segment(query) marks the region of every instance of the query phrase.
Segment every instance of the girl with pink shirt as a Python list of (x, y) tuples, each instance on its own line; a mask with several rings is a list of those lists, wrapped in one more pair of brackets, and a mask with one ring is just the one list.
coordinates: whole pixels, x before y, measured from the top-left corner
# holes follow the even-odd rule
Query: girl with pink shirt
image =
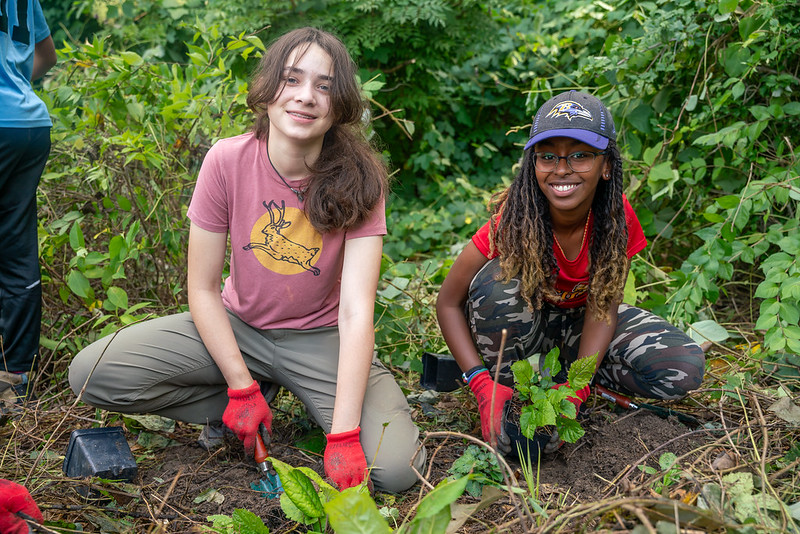
[[(251, 458), (257, 434), (270, 441), (272, 414), (263, 392), (275, 384), (287, 388), (305, 404), (309, 414), (328, 435), (323, 464), (326, 475), (342, 489), (370, 479), (378, 489), (402, 492), (417, 480), (410, 463), (420, 441), (405, 398), (390, 372), (374, 356), (374, 304), (386, 225), (383, 201), (387, 192), (387, 173), (383, 160), (364, 137), (362, 119), (365, 106), (356, 78), (356, 67), (339, 38), (314, 28), (302, 28), (281, 36), (266, 51), (253, 78), (246, 101), (256, 116), (252, 132), (219, 141), (206, 154), (189, 208), (188, 281), (189, 312), (139, 323), (93, 343), (77, 355), (70, 368), (70, 386), (87, 404), (123, 413), (150, 413), (218, 428), (222, 423), (241, 439)], [(219, 291), (226, 259), (230, 262), (230, 273)], [(417, 469), (425, 462), (424, 453), (416, 456)]]

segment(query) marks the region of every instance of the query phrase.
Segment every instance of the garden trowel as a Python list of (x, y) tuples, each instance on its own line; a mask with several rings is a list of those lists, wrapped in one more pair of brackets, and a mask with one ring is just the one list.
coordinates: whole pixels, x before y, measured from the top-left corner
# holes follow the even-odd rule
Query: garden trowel
[(251, 484), (251, 488), (261, 492), (262, 496), (269, 498), (276, 498), (284, 491), (282, 484), (278, 475), (274, 469), (267, 461), (269, 455), (265, 444), (260, 433), (256, 433), (255, 455), (254, 453), (255, 460), (262, 474), (262, 478), (258, 481)]
[(690, 415), (667, 408), (650, 404), (642, 403), (635, 403), (629, 398), (619, 393), (611, 391), (596, 383), (594, 387), (596, 393), (603, 398), (615, 403), (621, 407), (627, 409), (637, 410), (643, 408), (651, 411), (663, 418), (671, 416), (675, 416), (680, 422), (697, 427), (703, 425), (698, 419)]

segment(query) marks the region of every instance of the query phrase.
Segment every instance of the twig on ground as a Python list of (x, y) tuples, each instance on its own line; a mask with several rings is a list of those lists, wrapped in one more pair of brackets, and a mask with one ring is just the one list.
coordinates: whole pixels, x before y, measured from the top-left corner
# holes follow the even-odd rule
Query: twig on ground
[(651, 523), (640, 507), (632, 505), (623, 504), (621, 507), (623, 509), (633, 513), (638, 518), (641, 523), (647, 530), (649, 534), (656, 534), (656, 530)]
[[(165, 495), (161, 501), (160, 505), (156, 511), (152, 519), (156, 524), (147, 532), (153, 532), (153, 528), (158, 529), (155, 531), (161, 531), (162, 527), (156, 519), (156, 517), (160, 515), (167, 500), (168, 500), (174, 489), (183, 472), (183, 468), (182, 467), (174, 477)], [(148, 505), (148, 511), (150, 508)]]
[[(494, 409), (496, 392), (499, 379), (499, 373), (503, 360), (503, 356), (508, 333), (507, 329), (503, 328), (501, 334), (501, 341), (497, 358), (493, 380), (493, 385), (490, 409), (490, 434), (492, 447), (496, 447), (497, 439), (494, 423)], [(510, 492), (512, 503), (521, 521), (526, 518), (531, 526), (535, 523), (527, 501)], [(503, 471), (504, 480), (507, 486), (511, 487), (511, 479), (516, 484), (513, 475), (513, 471)], [(507, 466), (499, 450), (495, 449), (493, 452), (499, 463), (501, 461)], [(521, 508), (517, 503), (521, 500)]]

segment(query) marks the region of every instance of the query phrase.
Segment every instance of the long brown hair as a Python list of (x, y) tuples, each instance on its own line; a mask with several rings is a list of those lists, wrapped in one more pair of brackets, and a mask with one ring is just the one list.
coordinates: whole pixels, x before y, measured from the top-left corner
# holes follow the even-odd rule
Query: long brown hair
[(321, 153), (314, 164), (309, 167), (310, 178), (304, 208), (308, 219), (319, 232), (323, 233), (336, 229), (346, 229), (362, 222), (386, 194), (388, 187), (387, 165), (365, 135), (361, 122), (367, 108), (356, 79), (357, 68), (341, 40), (329, 33), (312, 27), (305, 27), (286, 33), (273, 42), (261, 59), (252, 77), (246, 103), (255, 114), (254, 133), (258, 139), (267, 139), (269, 134), (268, 106), (278, 98), (285, 85), (283, 72), (291, 52), (297, 50), (295, 61), (299, 60), (312, 44), (316, 44), (330, 56), (334, 75), (330, 89), (330, 108), (333, 124), (324, 137)]
[[(500, 255), (501, 275), (507, 282), (514, 277), (520, 278), (521, 293), (527, 304), (536, 309), (541, 308), (543, 300), (557, 301), (561, 298), (554, 288), (558, 267), (553, 248), (553, 233), (548, 201), (540, 189), (535, 176), (533, 148), (526, 150), (519, 174), (508, 188), (493, 198), (490, 239), (490, 249)], [(596, 318), (607, 321), (610, 304), (622, 298), (628, 270), (627, 243), (628, 234), (623, 201), (623, 178), (621, 158), (616, 142), (610, 141), (606, 151), (610, 166), (610, 180), (599, 180), (592, 204), (594, 219), (589, 251), (589, 287), (587, 304), (594, 309)]]

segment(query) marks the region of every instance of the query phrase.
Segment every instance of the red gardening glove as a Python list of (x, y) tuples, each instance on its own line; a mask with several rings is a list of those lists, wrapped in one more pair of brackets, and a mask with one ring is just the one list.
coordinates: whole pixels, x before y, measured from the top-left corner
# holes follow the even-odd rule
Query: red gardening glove
[[(488, 369), (473, 377), (469, 382), (469, 386), (475, 395), (478, 403), (481, 425), (482, 436), (485, 441), (495, 446), (504, 454), (511, 452), (511, 442), (505, 431), (503, 414), (505, 404), (513, 397), (513, 390), (505, 385), (495, 383), (490, 377)], [(494, 429), (497, 440), (496, 445), (490, 442), (491, 437), (490, 426), (493, 420)], [(491, 409), (492, 392), (496, 385), (494, 409)]]
[(26, 514), (40, 523), (44, 521), (42, 513), (28, 491), (24, 486), (15, 483), (4, 479), (0, 479), (0, 533), (7, 534), (28, 534), (30, 530), (27, 522), (16, 513), (19, 512)]
[[(575, 396), (567, 397), (567, 400), (571, 402), (576, 407), (576, 412), (579, 411), (580, 407), (588, 398), (590, 394), (591, 390), (588, 384), (585, 387), (575, 392)], [(569, 385), (566, 381), (565, 383), (558, 384), (552, 387), (552, 389), (559, 389), (562, 387), (569, 387)]]
[(238, 389), (228, 389), (229, 402), (222, 416), (222, 421), (243, 443), (246, 453), (250, 456), (254, 456), (255, 442), (256, 436), (259, 430), (259, 425), (263, 423), (267, 431), (267, 439), (271, 434), (272, 413), (264, 397), (261, 393), (259, 385), (255, 380), (252, 385), (246, 388)]
[[(572, 402), (576, 409), (576, 413), (579, 411), (581, 404), (587, 400), (590, 394), (590, 387), (587, 383), (585, 387), (575, 392), (575, 396), (567, 397), (567, 401)], [(564, 443), (564, 442), (559, 436), (558, 432), (553, 427), (550, 441), (545, 446), (543, 450), (544, 454), (551, 454), (558, 450)], [(552, 389), (559, 389), (562, 387), (569, 387), (569, 383), (563, 383), (552, 386)]]
[(352, 430), (340, 433), (327, 435), (327, 444), (324, 454), (324, 467), (326, 475), (342, 490), (360, 484), (364, 479), (367, 473), (367, 465), (365, 455), (360, 443), (360, 426)]

